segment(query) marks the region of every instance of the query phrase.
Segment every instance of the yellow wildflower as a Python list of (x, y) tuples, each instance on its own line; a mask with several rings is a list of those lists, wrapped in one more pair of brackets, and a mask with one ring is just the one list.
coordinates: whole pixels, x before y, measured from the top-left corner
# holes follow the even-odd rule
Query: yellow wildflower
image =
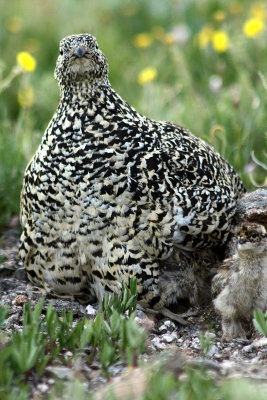
[(141, 33), (136, 35), (135, 36), (133, 42), (136, 47), (141, 48), (146, 48), (150, 46), (152, 42), (152, 38), (149, 34), (145, 33)]
[(257, 18), (263, 20), (265, 19), (265, 9), (263, 4), (257, 4), (251, 8), (250, 13), (253, 16), (251, 17)]
[(143, 85), (154, 80), (155, 79), (157, 75), (157, 71), (155, 68), (149, 67), (144, 69), (138, 74), (138, 76), (137, 80), (140, 85)]
[(216, 32), (215, 30), (212, 36), (212, 44), (215, 51), (220, 52), (224, 52), (228, 49), (229, 45), (229, 40), (227, 35), (224, 31), (218, 30)]
[(17, 32), (21, 31), (23, 23), (21, 18), (17, 16), (13, 16), (8, 19), (7, 20), (5, 25), (7, 30), (12, 33), (19, 33)]
[(18, 101), (21, 106), (25, 108), (26, 107), (31, 107), (34, 101), (34, 93), (32, 85), (18, 90)]
[(230, 13), (233, 14), (237, 14), (241, 13), (241, 12), (243, 8), (243, 6), (238, 2), (233, 2), (232, 4), (231, 2), (228, 8)]
[(174, 43), (175, 42), (175, 38), (173, 34), (169, 33), (165, 35), (164, 38), (164, 42), (168, 45), (170, 45)]
[(197, 37), (198, 43), (200, 48), (204, 48), (208, 45), (211, 40), (212, 36), (212, 29), (210, 26), (206, 26), (198, 33)]
[(224, 20), (225, 20), (226, 16), (225, 12), (221, 10), (217, 10), (219, 11), (215, 12), (213, 16), (216, 21), (221, 22)]
[(250, 38), (253, 38), (257, 36), (264, 28), (264, 24), (262, 20), (258, 18), (252, 18), (246, 21), (245, 22), (243, 26), (243, 31), (246, 36)]
[(25, 71), (29, 71), (30, 72), (35, 70), (36, 65), (36, 61), (34, 57), (29, 53), (24, 51), (17, 54), (17, 59), (18, 63)]

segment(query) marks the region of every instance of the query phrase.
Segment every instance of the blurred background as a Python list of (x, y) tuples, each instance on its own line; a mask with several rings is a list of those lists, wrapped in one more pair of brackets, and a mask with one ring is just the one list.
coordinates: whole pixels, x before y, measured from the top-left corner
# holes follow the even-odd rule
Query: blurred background
[(91, 33), (96, 37), (100, 48), (106, 55), (109, 63), (111, 84), (118, 93), (141, 113), (158, 120), (168, 120), (184, 126), (214, 146), (239, 172), (249, 190), (266, 184), (266, 130), (267, 124), (266, 101), (267, 88), (266, 59), (266, 22), (267, 12), (265, 2), (248, 0), (69, 0), (0, 0), (1, 9), (0, 28), (0, 229), (6, 226), (12, 217), (19, 214), (19, 198), (24, 170), (35, 151), (59, 101), (59, 90), (53, 74), (58, 51), (58, 42), (65, 36), (76, 33)]

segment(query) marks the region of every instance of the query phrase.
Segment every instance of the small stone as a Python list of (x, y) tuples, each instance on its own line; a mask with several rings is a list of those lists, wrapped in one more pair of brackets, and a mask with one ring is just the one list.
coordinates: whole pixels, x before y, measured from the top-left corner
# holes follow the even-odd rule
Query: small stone
[(70, 359), (69, 358), (73, 357), (73, 353), (71, 351), (67, 351), (64, 355), (65, 360), (66, 359)]
[(216, 334), (214, 332), (206, 331), (204, 336), (207, 338), (213, 339), (216, 338)]
[(252, 343), (254, 347), (259, 348), (257, 347), (262, 347), (267, 346), (267, 337), (263, 337), (261, 338), (257, 340), (256, 340)]
[(200, 344), (200, 340), (197, 338), (195, 338), (192, 342), (192, 348), (198, 350), (200, 350), (201, 345)]
[(72, 368), (63, 367), (48, 366), (45, 370), (49, 372), (54, 376), (59, 379), (66, 379), (71, 377), (73, 373), (71, 369)]
[(19, 306), (21, 306), (27, 303), (28, 303), (29, 300), (27, 296), (25, 295), (19, 295), (17, 296), (16, 296), (12, 303), (13, 304)]
[(151, 340), (151, 341), (155, 347), (156, 349), (160, 350), (164, 350), (166, 348), (166, 344), (159, 341), (159, 340), (156, 336), (155, 338)]
[(167, 328), (164, 324), (162, 325), (158, 328), (158, 329), (161, 334), (166, 333), (167, 332)]
[(168, 343), (170, 343), (177, 339), (177, 335), (174, 331), (173, 333), (168, 333), (164, 334), (161, 336), (162, 340), (163, 340)]
[(153, 330), (155, 327), (155, 322), (149, 318), (147, 317), (143, 319), (136, 316), (135, 319), (136, 322), (142, 327), (146, 330), (149, 331)]
[(217, 353), (218, 353), (218, 348), (214, 345), (212, 345), (209, 349), (206, 354), (208, 357), (212, 357), (213, 356)]
[(252, 351), (254, 346), (251, 344), (247, 346), (244, 346), (242, 350), (242, 351), (247, 353)]
[(175, 329), (176, 325), (175, 327), (175, 323), (169, 320), (166, 320), (164, 323), (164, 325), (168, 328), (170, 328)]
[(91, 316), (95, 316), (96, 315), (96, 311), (94, 307), (90, 305), (86, 306), (85, 310), (87, 315)]
[(42, 393), (44, 393), (48, 391), (49, 387), (48, 385), (44, 383), (41, 383), (37, 385), (37, 390), (38, 390)]

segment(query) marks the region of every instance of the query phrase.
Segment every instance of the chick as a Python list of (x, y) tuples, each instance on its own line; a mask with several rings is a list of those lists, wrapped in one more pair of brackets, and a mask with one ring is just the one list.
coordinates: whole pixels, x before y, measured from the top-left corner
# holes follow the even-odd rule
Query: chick
[(235, 254), (231, 257), (225, 260), (222, 266), (212, 280), (212, 293), (215, 298), (213, 302), (216, 310), (221, 314), (222, 322), (223, 339), (228, 340), (239, 337), (246, 337), (246, 332), (243, 325), (244, 321), (250, 321), (252, 317), (254, 309), (266, 309), (267, 305), (267, 236), (266, 229), (263, 225), (256, 223), (245, 222), (240, 225), (237, 234), (237, 246)]

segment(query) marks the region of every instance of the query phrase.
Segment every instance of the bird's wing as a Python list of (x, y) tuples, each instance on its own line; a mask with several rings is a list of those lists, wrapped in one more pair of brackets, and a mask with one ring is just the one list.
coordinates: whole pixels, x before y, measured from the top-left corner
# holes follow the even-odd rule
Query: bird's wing
[[(226, 231), (235, 212), (237, 194), (234, 190), (230, 177), (220, 164), (220, 159), (213, 161), (213, 157), (205, 153), (201, 155), (196, 151), (191, 153), (187, 151), (165, 147), (148, 152), (140, 152), (133, 165), (128, 168), (128, 177), (130, 188), (136, 192), (136, 199), (146, 198), (150, 209), (161, 208), (169, 211), (173, 216), (174, 233), (173, 241), (178, 245), (183, 241), (185, 236), (201, 236), (202, 243), (208, 240), (214, 241), (215, 246), (221, 240), (220, 231)], [(195, 247), (194, 243), (187, 248)], [(196, 243), (200, 241), (196, 238)]]
[(225, 259), (223, 263), (212, 280), (211, 292), (213, 298), (217, 297), (217, 296), (224, 288), (228, 283), (231, 275), (235, 270), (235, 266), (234, 257), (230, 257), (230, 258)]

